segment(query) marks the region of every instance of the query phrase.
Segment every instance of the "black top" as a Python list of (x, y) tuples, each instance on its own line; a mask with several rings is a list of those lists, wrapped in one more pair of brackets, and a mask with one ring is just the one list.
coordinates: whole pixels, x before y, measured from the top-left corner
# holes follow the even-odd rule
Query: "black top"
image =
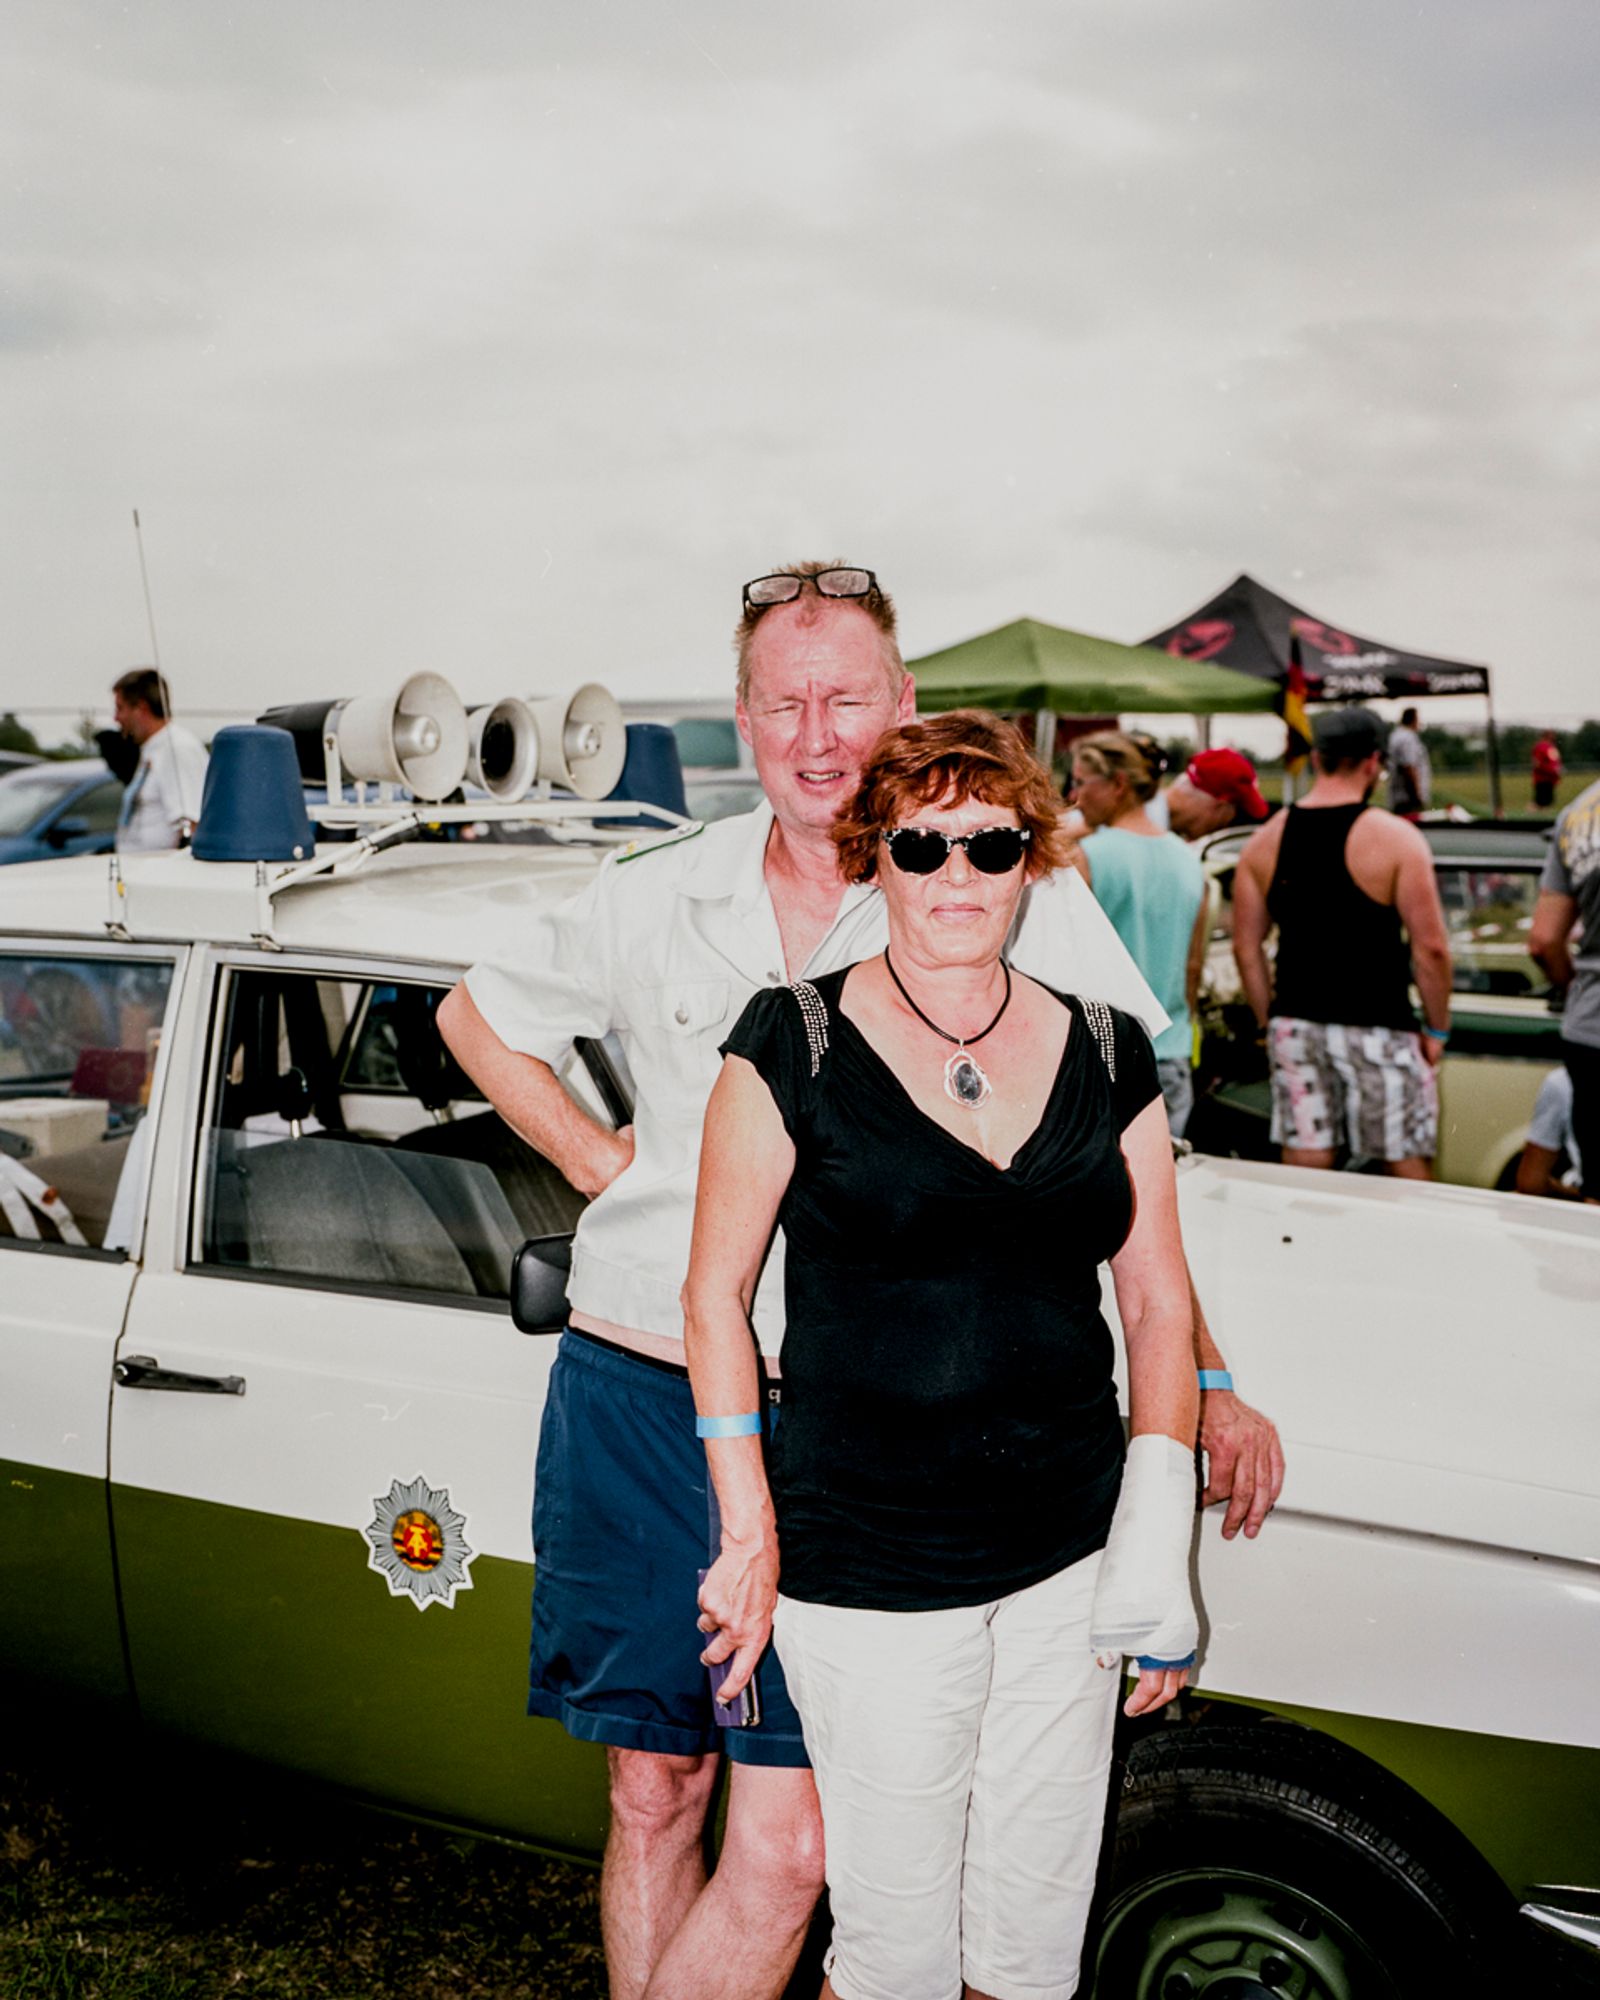
[(985, 1602), (1049, 1576), (1104, 1544), (1120, 1481), (1124, 1439), (1112, 1381), (1113, 1343), (1100, 1311), (1099, 1264), (1120, 1249), (1132, 1221), (1132, 1195), (1119, 1134), (1160, 1093), (1150, 1039), (1132, 1016), (1101, 1010), (1113, 1044), (1114, 1083), (1082, 1001), (1064, 999), (1072, 1018), (1059, 1071), (1039, 1125), (1003, 1171), (927, 1116), (838, 1004), (844, 972), (815, 982), (826, 1046), (815, 1055), (796, 989), (766, 989), (750, 1001), (724, 1048), (751, 1061), (767, 1083), (796, 1147), (796, 1166), (779, 1215), (787, 1241), (783, 1403), (768, 1465), (779, 1529), (782, 1591), (801, 1600), (865, 1608), (931, 1609)]
[(1345, 859), (1346, 839), (1365, 806), (1359, 802), (1348, 806), (1288, 809), (1266, 905), (1279, 931), (1271, 1015), (1326, 1023), (1386, 1027), (1415, 1032), (1416, 1020), (1409, 997), (1411, 972), (1409, 948), (1397, 909), (1375, 901), (1354, 882)]

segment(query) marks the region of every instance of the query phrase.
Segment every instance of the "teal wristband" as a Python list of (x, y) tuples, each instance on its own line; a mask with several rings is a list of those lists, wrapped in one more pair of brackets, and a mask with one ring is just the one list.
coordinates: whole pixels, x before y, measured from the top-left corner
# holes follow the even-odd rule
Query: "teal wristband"
[(727, 1438), (760, 1434), (762, 1426), (759, 1411), (729, 1416), (695, 1416), (695, 1435), (701, 1439)]
[(1201, 1391), (1214, 1390), (1232, 1392), (1234, 1388), (1233, 1378), (1229, 1370), (1200, 1369), (1198, 1373), (1198, 1384)]
[(1425, 1023), (1422, 1028), (1422, 1033), (1442, 1045), (1447, 1044), (1450, 1039), (1450, 1028), (1439, 1029)]

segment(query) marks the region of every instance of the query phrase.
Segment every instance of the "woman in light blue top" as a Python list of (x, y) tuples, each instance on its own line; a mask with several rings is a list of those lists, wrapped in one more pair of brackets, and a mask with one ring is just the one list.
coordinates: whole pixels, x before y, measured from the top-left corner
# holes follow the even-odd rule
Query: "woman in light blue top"
[(1099, 902), (1172, 1020), (1153, 1045), (1170, 1127), (1175, 1138), (1183, 1134), (1193, 1103), (1191, 1022), (1207, 937), (1207, 897), (1202, 867), (1185, 842), (1159, 825), (1145, 809), (1157, 790), (1159, 774), (1139, 744), (1120, 731), (1100, 731), (1072, 744), (1073, 797), (1090, 832), (1080, 845), (1083, 870)]

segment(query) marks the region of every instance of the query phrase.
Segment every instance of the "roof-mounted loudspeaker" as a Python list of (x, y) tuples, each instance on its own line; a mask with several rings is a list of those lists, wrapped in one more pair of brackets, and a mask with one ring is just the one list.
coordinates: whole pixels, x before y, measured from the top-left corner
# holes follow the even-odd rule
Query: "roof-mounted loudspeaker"
[(453, 686), (439, 674), (421, 672), (411, 675), (394, 695), (301, 704), (270, 710), (259, 718), (260, 723), (285, 729), (294, 737), (301, 775), (317, 782), (327, 775), (326, 738), (333, 737), (343, 777), (402, 785), (419, 799), (438, 801), (456, 789), (467, 771), (468, 731), (466, 711)]
[(528, 703), (512, 696), (471, 711), (468, 717), (468, 741), (467, 778), (497, 801), (514, 801), (522, 798), (534, 784), (537, 774), (539, 738), (536, 722)]
[(571, 697), (535, 698), (529, 703), (538, 735), (537, 777), (569, 790), (584, 800), (600, 801), (612, 793), (621, 775), (626, 755), (626, 730), (622, 710), (612, 695), (601, 685), (590, 683), (579, 688)]

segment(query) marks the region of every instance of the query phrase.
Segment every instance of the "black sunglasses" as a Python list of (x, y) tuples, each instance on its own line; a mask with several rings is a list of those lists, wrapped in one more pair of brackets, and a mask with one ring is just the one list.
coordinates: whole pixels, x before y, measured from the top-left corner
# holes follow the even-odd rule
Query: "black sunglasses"
[(1031, 836), (1028, 829), (994, 826), (955, 836), (934, 829), (902, 826), (887, 833), (882, 838), (898, 871), (917, 876), (931, 875), (944, 865), (954, 847), (961, 847), (974, 871), (987, 875), (1003, 875), (1018, 867)]
[(806, 583), (811, 582), (820, 596), (842, 599), (862, 598), (872, 594), (878, 589), (873, 571), (859, 568), (838, 567), (823, 570), (808, 578), (792, 573), (774, 573), (752, 580), (743, 586), (743, 603), (747, 612), (757, 612), (776, 604), (792, 601), (799, 597)]

